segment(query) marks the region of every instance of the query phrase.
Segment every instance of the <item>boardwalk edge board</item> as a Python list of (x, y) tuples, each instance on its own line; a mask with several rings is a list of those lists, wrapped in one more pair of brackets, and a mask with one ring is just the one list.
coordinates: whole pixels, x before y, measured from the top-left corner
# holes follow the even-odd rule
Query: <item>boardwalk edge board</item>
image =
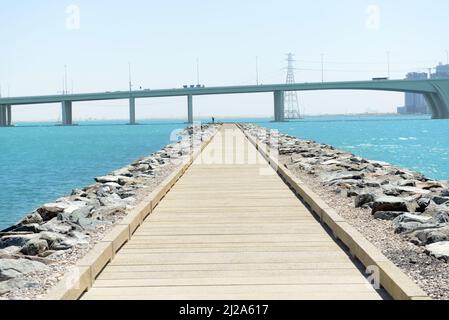
[(326, 204), (323, 200), (299, 179), (295, 177), (291, 171), (281, 164), (270, 153), (270, 149), (266, 144), (258, 142), (239, 125), (238, 126), (246, 137), (256, 148), (267, 161), (270, 165), (310, 208), (323, 224), (330, 228), (334, 236), (344, 244), (349, 250), (352, 256), (356, 258), (366, 267), (377, 267), (380, 274), (380, 284), (389, 294), (394, 300), (430, 300), (431, 298), (401, 270), (397, 266), (381, 253), (379, 249), (372, 244), (333, 209)]
[(86, 256), (79, 261), (74, 267), (70, 269), (58, 283), (44, 296), (44, 300), (77, 300), (86, 292), (91, 288), (95, 280), (101, 272), (114, 258), (116, 253), (129, 241), (136, 230), (142, 223), (153, 211), (159, 203), (183, 175), (205, 148), (213, 139), (217, 133), (221, 131), (222, 127), (218, 127), (215, 133), (211, 135), (207, 141), (203, 142), (200, 148), (196, 150), (186, 159), (181, 164), (176, 170), (163, 180), (159, 186), (146, 197), (134, 208), (130, 211), (124, 219), (113, 227), (105, 237), (88, 252)]

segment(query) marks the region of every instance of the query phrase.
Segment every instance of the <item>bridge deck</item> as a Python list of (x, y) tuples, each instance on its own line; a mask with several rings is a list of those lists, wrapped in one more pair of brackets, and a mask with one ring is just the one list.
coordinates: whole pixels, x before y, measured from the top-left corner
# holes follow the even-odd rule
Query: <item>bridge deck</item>
[[(382, 299), (381, 295), (373, 289), (354, 263), (317, 221), (236, 127), (228, 125), (214, 139), (138, 230), (100, 275), (89, 292), (84, 295), (84, 299), (345, 299)], [(257, 161), (245, 161), (246, 164), (213, 164), (213, 159), (232, 159), (231, 155)], [(237, 143), (231, 143), (236, 136)]]

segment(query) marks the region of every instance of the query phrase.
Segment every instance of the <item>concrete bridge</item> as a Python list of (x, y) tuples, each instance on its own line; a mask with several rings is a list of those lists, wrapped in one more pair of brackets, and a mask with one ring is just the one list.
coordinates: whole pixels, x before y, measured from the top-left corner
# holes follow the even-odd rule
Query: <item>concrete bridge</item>
[(431, 80), (389, 80), (313, 83), (282, 84), (247, 86), (201, 87), (172, 89), (110, 92), (77, 94), (20, 97), (0, 98), (0, 126), (10, 126), (12, 121), (12, 112), (11, 107), (17, 105), (25, 105), (55, 103), (62, 103), (62, 125), (72, 125), (72, 107), (74, 102), (124, 99), (129, 100), (129, 124), (136, 124), (135, 100), (139, 98), (168, 97), (187, 96), (187, 116), (189, 124), (193, 122), (193, 97), (203, 95), (240, 94), (273, 92), (274, 98), (274, 121), (279, 122), (284, 121), (284, 92), (295, 91), (338, 90), (366, 90), (419, 93), (424, 95), (432, 112), (433, 119), (449, 119), (449, 79), (433, 79)]

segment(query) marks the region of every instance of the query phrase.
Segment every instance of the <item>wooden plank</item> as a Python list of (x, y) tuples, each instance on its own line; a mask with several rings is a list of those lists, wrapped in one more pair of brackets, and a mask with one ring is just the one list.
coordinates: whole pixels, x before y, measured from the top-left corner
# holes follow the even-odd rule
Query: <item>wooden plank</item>
[(87, 293), (84, 298), (88, 300), (107, 299), (152, 300), (150, 299), (165, 300), (269, 300), (274, 298), (285, 300), (314, 300), (318, 299), (327, 300), (368, 300), (377, 300), (381, 297), (372, 289), (364, 284), (336, 285), (326, 285), (278, 285), (238, 286), (195, 286), (149, 287), (105, 288), (95, 288)]
[(262, 263), (285, 262), (287, 263), (331, 261), (342, 262), (349, 260), (348, 256), (342, 251), (335, 250), (331, 252), (272, 252), (268, 253), (260, 252), (202, 253), (177, 253), (176, 255), (168, 253), (143, 254), (139, 253), (135, 254), (117, 254), (111, 265), (130, 265), (153, 264), (180, 264), (189, 263), (197, 264), (220, 263)]
[(330, 237), (326, 237), (321, 234), (316, 235), (312, 234), (303, 235), (295, 234), (277, 234), (273, 235), (255, 234), (249, 235), (175, 235), (171, 236), (165, 235), (134, 235), (132, 239), (129, 243), (138, 242), (149, 243), (147, 242), (156, 243), (173, 243), (180, 244), (188, 242), (191, 243), (224, 243), (222, 242), (231, 243), (256, 242), (270, 242), (279, 243), (305, 241), (321, 241), (325, 242), (332, 241)]
[(216, 264), (212, 263), (208, 264), (169, 264), (147, 265), (110, 265), (102, 272), (107, 273), (134, 272), (132, 273), (149, 272), (185, 271), (250, 271), (256, 273), (259, 271), (268, 270), (280, 271), (285, 270), (297, 270), (295, 271), (310, 270), (349, 269), (354, 270), (354, 264), (350, 260), (346, 261), (340, 262), (335, 261), (329, 262), (324, 261), (316, 263), (310, 262), (289, 263), (281, 262), (258, 264), (253, 263), (243, 264)]
[[(291, 282), (291, 284), (310, 283), (368, 283), (366, 279), (360, 277), (360, 272), (352, 268), (339, 268), (334, 269), (307, 269), (299, 270), (295, 269), (275, 270), (259, 270), (256, 273), (251, 270), (200, 270), (148, 271), (137, 272), (125, 271), (112, 271), (104, 272), (97, 280), (137, 280), (168, 279), (173, 280), (178, 278), (183, 279), (209, 279), (211, 283), (215, 279), (235, 279), (248, 278), (253, 280), (246, 282), (254, 284), (254, 279), (268, 280), (271, 281), (276, 280), (276, 277), (281, 277)], [(97, 288), (106, 286), (96, 282)], [(346, 282), (342, 282), (338, 277), (344, 277)]]

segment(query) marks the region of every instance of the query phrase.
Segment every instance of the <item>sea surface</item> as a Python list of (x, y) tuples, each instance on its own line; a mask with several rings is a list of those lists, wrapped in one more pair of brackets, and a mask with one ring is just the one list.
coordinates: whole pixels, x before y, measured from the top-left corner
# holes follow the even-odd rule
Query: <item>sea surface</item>
[[(160, 120), (158, 121), (143, 121), (137, 126), (130, 126), (116, 122), (78, 122), (79, 126), (69, 127), (56, 126), (51, 123), (19, 123), (13, 128), (0, 128), (0, 230), (16, 222), (26, 214), (43, 204), (70, 193), (72, 189), (92, 184), (94, 177), (103, 175), (122, 167), (139, 158), (151, 154), (171, 142), (171, 132), (186, 126), (182, 120)], [(332, 145), (336, 147), (370, 159), (384, 161), (424, 173), (431, 178), (449, 180), (449, 120), (431, 120), (427, 117), (399, 117), (361, 116), (357, 117), (341, 116), (339, 117), (312, 117), (299, 121), (284, 123), (274, 123), (267, 119), (216, 119), (223, 121), (253, 122), (300, 138), (313, 140)]]

